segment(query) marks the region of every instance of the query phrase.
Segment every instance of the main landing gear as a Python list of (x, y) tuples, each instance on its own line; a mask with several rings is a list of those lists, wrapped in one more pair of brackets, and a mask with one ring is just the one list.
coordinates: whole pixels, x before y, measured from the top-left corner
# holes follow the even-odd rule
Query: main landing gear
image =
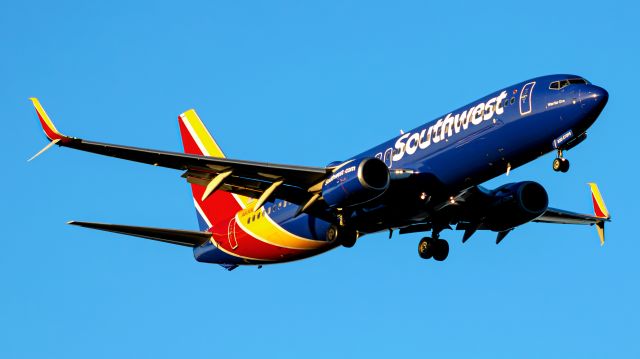
[(432, 258), (437, 261), (442, 261), (446, 259), (448, 255), (449, 251), (449, 243), (445, 240), (439, 239), (438, 235), (434, 235), (433, 237), (426, 237), (421, 239), (418, 246), (418, 252), (420, 257), (424, 259), (428, 259)]
[(558, 152), (558, 157), (553, 160), (553, 170), (557, 172), (561, 172), (566, 173), (569, 169), (569, 165), (570, 167), (569, 161), (565, 158), (563, 156), (563, 151), (559, 149)]

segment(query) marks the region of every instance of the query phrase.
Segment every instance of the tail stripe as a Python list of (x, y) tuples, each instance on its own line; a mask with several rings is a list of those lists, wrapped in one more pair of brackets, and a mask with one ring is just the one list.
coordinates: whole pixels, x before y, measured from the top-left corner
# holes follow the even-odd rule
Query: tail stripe
[(196, 143), (202, 154), (206, 156), (221, 157), (225, 157), (219, 146), (214, 141), (211, 135), (198, 118), (194, 110), (188, 110), (188, 111), (180, 115), (180, 118), (189, 132), (192, 138)]

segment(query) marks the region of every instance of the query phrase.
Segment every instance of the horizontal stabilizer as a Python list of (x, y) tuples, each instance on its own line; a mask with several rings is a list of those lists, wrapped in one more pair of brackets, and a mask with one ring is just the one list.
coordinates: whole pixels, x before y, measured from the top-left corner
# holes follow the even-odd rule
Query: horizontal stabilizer
[(70, 221), (68, 224), (94, 229), (122, 234), (145, 238), (158, 241), (179, 245), (191, 247), (199, 246), (210, 240), (212, 235), (210, 232), (206, 232), (182, 230), (147, 227), (134, 226), (111, 224), (88, 222)]

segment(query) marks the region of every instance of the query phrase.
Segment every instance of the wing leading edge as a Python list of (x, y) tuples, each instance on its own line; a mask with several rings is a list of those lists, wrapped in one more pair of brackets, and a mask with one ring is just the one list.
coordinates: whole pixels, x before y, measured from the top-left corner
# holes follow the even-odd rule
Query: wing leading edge
[(51, 142), (42, 150), (32, 157), (33, 159), (54, 145), (66, 147), (107, 156), (169, 168), (186, 171), (183, 176), (190, 182), (205, 185), (214, 181), (220, 175), (225, 175), (223, 190), (257, 198), (274, 184), (278, 183), (277, 188), (272, 188), (273, 196), (300, 205), (306, 204), (311, 196), (309, 189), (321, 182), (326, 177), (327, 169), (322, 167), (315, 167), (288, 165), (213, 157), (133, 147), (89, 141), (64, 135), (58, 131), (44, 109), (36, 98), (31, 98), (41, 124), (46, 136)]

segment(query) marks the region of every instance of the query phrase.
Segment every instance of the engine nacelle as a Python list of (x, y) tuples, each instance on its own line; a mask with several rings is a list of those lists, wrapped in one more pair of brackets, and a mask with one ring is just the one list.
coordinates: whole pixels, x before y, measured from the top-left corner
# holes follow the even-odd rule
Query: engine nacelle
[(504, 231), (534, 220), (545, 212), (548, 207), (548, 196), (546, 191), (543, 186), (536, 182), (530, 181), (523, 181), (525, 182), (512, 183), (501, 186), (491, 192), (492, 200), (487, 211), (487, 215), (483, 222), (488, 229), (495, 231)]
[(324, 200), (330, 207), (339, 208), (352, 206), (370, 201), (378, 197), (384, 193), (389, 186), (390, 178), (389, 170), (384, 162), (375, 158), (364, 158), (350, 161), (337, 166), (329, 178), (325, 180), (322, 189), (322, 196)]

